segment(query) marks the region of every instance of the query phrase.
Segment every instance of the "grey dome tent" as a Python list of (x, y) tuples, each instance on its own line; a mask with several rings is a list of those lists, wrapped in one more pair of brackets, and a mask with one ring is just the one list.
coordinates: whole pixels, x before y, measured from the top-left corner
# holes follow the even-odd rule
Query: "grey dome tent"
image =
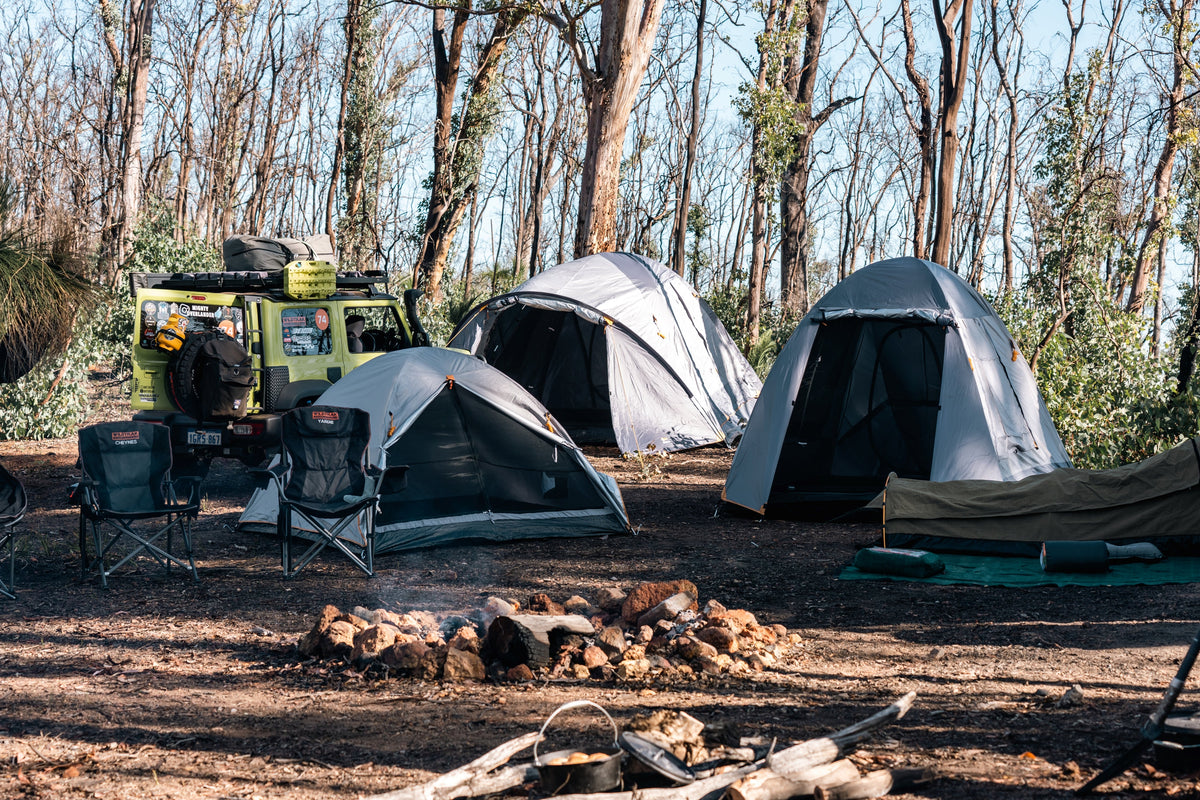
[(713, 312), (687, 281), (657, 262), (627, 253), (596, 254), (547, 269), (509, 292), (480, 304), (459, 324), (448, 345), (480, 356), (507, 374), (538, 398), (580, 443), (616, 443), (623, 452), (670, 452), (722, 441), (731, 445), (740, 438), (762, 384)]
[(728, 502), (761, 514), (818, 516), (863, 505), (881, 491), (889, 474), (935, 481), (978, 479), (1010, 481), (1070, 465), (1070, 461), (1037, 389), (1034, 377), (1006, 328), (989, 304), (959, 277), (941, 266), (913, 258), (898, 258), (872, 264), (846, 278), (825, 295), (803, 319), (771, 369), (728, 476), (722, 497)]
[[(616, 533), (629, 528), (618, 486), (611, 477), (597, 472), (549, 413), (512, 380), (477, 358), (441, 348), (415, 348), (384, 354), (353, 370), (321, 395), (318, 404), (365, 409), (371, 416), (371, 438), (368, 451), (375, 465), (408, 464), (406, 487), (384, 489), (376, 519), (376, 553), (440, 544), (457, 539), (503, 540)], [(274, 534), (277, 516), (277, 492), (261, 489), (254, 492), (239, 521), (243, 529)]]

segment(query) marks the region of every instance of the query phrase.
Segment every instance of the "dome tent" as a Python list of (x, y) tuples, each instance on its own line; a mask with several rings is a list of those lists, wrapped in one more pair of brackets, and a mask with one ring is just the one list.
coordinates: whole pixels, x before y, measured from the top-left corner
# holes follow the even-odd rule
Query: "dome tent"
[(803, 319), (771, 369), (722, 492), (725, 501), (761, 513), (780, 516), (811, 515), (861, 506), (881, 491), (889, 474), (935, 481), (963, 479), (1014, 480), (1070, 465), (1070, 460), (1037, 389), (1034, 376), (992, 306), (958, 276), (937, 264), (913, 258), (897, 258), (873, 264), (847, 277), (823, 297)]
[[(318, 404), (362, 408), (370, 413), (372, 431), (368, 452), (376, 465), (408, 464), (405, 487), (384, 491), (376, 518), (376, 553), (440, 544), (457, 539), (496, 540), (618, 533), (629, 527), (616, 481), (596, 471), (547, 411), (507, 377), (477, 358), (441, 348), (413, 348), (382, 355), (350, 372), (319, 397)], [(238, 523), (243, 529), (275, 533), (278, 494), (270, 488), (255, 490)]]
[(521, 384), (561, 421), (578, 443), (616, 443), (623, 452), (670, 452), (718, 442), (735, 443), (741, 435), (762, 384), (711, 309), (689, 283), (659, 263), (628, 253), (596, 254), (550, 268), (503, 295), (485, 301), (468, 314), (454, 332), (449, 345), (479, 355)]

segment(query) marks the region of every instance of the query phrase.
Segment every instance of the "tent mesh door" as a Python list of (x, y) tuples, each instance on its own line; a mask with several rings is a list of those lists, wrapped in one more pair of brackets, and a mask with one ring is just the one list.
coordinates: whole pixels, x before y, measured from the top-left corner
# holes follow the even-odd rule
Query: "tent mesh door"
[(482, 354), (485, 360), (519, 383), (542, 403), (567, 430), (577, 443), (613, 444), (616, 440), (612, 427), (605, 336), (602, 328), (568, 311), (541, 309), (517, 304), (502, 312), (494, 324)]
[(495, 513), (535, 513), (556, 510), (600, 509), (606, 505), (590, 478), (561, 446), (542, 438), (466, 390), (447, 388), (427, 406), (409, 430), (388, 448), (388, 464), (409, 464), (406, 488), (394, 492), (384, 487), (379, 520), (381, 524), (473, 515), (489, 511)]
[(911, 320), (868, 320), (850, 318), (823, 324), (817, 333), (795, 401), (774, 478), (770, 503), (788, 503), (839, 495), (869, 498), (882, 488), (889, 472), (906, 477), (929, 479), (940, 398), (946, 328)]

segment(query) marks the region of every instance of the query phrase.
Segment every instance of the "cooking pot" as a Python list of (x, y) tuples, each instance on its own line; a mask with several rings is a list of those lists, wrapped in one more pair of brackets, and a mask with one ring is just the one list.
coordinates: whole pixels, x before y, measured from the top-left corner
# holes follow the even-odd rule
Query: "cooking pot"
[[(538, 755), (538, 742), (534, 746), (534, 764), (538, 771), (542, 790), (552, 795), (565, 792), (578, 793), (604, 792), (620, 786), (622, 751), (617, 744), (617, 726), (606, 710), (596, 703), (586, 700), (577, 700), (565, 703), (556, 709), (543, 723), (540, 733), (543, 737), (547, 727), (558, 714), (569, 709), (589, 706), (599, 710), (612, 727), (613, 745), (589, 750), (577, 748), (556, 751), (542, 755)], [(602, 758), (574, 763), (562, 763), (579, 752), (590, 755), (603, 754)]]

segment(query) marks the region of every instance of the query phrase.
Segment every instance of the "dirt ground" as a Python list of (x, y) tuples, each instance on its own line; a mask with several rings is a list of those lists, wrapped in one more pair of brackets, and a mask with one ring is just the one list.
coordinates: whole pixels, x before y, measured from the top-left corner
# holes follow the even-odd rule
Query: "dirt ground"
[[(610, 450), (589, 450), (596, 467), (617, 477), (636, 533), (629, 536), (455, 546), (382, 556), (372, 580), (329, 553), (293, 581), (282, 581), (274, 541), (232, 530), (251, 489), (244, 466), (219, 459), (212, 469), (195, 538), (201, 583), (166, 576), (148, 565), (114, 577), (107, 591), (79, 575), (76, 513), (64, 502), (75, 459), (74, 440), (0, 443), (0, 460), (25, 481), (32, 503), (18, 542), (17, 601), (0, 599), (0, 798), (354, 798), (418, 783), (539, 725), (563, 701), (587, 697), (605, 706), (618, 721), (660, 708), (685, 710), (704, 721), (786, 742), (822, 735), (863, 718), (911, 689), (919, 693), (913, 712), (866, 743), (853, 757), (861, 769), (928, 766), (941, 777), (912, 798), (1065, 798), (1090, 775), (1129, 746), (1175, 672), (1200, 617), (1200, 596), (1194, 586), (1005, 589), (837, 580), (858, 546), (876, 543), (878, 529), (869, 525), (822, 525), (713, 516), (732, 454), (718, 447), (674, 455), (650, 475)], [(748, 679), (703, 678), (627, 685), (594, 681), (457, 684), (366, 678), (345, 665), (301, 660), (294, 646), (324, 604), (444, 612), (476, 608), (491, 594), (521, 600), (542, 591), (559, 600), (605, 587), (676, 578), (692, 579), (704, 595), (801, 633), (803, 645), (774, 669)], [(1103, 787), (1106, 797), (1198, 796), (1196, 774), (1164, 773), (1150, 760)], [(604, 738), (595, 719), (563, 715), (565, 736)], [(1056, 702), (1073, 683), (1083, 691), (1082, 703), (1059, 708)], [(97, 415), (120, 418), (129, 407), (107, 401)], [(1195, 675), (1179, 709), (1195, 708)]]

